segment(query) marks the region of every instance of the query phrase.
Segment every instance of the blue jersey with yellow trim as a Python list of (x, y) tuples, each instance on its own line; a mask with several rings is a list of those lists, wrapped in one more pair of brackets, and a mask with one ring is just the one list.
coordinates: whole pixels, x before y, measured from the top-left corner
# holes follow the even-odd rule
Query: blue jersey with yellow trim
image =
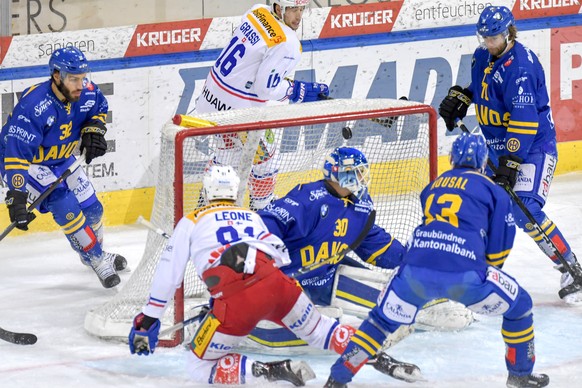
[[(290, 253), (291, 264), (281, 268), (286, 274), (292, 274), (301, 268), (328, 258), (352, 244), (363, 230), (373, 206), (372, 198), (366, 193), (360, 201), (354, 195), (344, 199), (333, 195), (327, 187), (325, 180), (310, 183), (297, 186), (284, 197), (275, 201), (264, 209), (258, 212), (270, 231), (282, 239)], [(385, 268), (394, 268), (400, 264), (404, 249), (400, 243), (381, 227), (374, 225), (366, 237), (355, 251), (358, 256), (369, 263)], [(331, 296), (331, 289), (318, 289), (331, 283), (338, 264), (329, 264), (297, 277), (301, 284), (316, 303), (320, 301), (314, 294), (321, 292), (328, 294), (325, 299)]]
[(513, 154), (525, 160), (529, 152), (539, 150), (556, 155), (556, 135), (550, 107), (543, 69), (536, 55), (529, 49), (516, 41), (511, 49), (496, 61), (485, 48), (479, 47), (474, 53), (471, 74), (471, 84), (469, 88), (473, 94), (477, 119), (490, 148), (496, 156), (495, 161), (502, 155)]
[(108, 104), (106, 98), (95, 84), (91, 82), (84, 88), (78, 101), (64, 103), (57, 98), (51, 87), (53, 81), (49, 80), (30, 87), (24, 90), (21, 98), (0, 133), (0, 168), (10, 189), (18, 189), (23, 190), (28, 180), (28, 168), (30, 164), (53, 166), (66, 162), (79, 142), (82, 128), (92, 122), (98, 121), (105, 124), (108, 108)]
[(441, 271), (452, 271), (486, 270), (488, 265), (502, 266), (512, 247), (515, 234), (515, 222), (511, 211), (512, 207), (510, 198), (503, 189), (486, 176), (471, 168), (455, 168), (442, 174), (421, 192), (421, 202), (424, 213), (422, 223), (414, 231), (408, 246), (408, 251), (403, 260), (405, 264), (430, 268)]

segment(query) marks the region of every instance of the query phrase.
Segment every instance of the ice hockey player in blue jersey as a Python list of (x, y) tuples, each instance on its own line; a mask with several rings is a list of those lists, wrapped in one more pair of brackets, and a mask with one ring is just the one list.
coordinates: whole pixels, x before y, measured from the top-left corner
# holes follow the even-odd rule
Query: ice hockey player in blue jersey
[[(285, 273), (292, 275), (302, 268), (331, 257), (354, 243), (363, 229), (373, 208), (373, 202), (367, 190), (370, 178), (369, 165), (362, 151), (349, 147), (341, 147), (336, 149), (328, 156), (323, 165), (324, 179), (310, 183), (298, 185), (283, 198), (276, 200), (259, 213), (270, 231), (282, 239), (289, 251), (292, 263), (288, 266), (282, 268)], [(354, 252), (361, 258), (370, 264), (383, 268), (394, 268), (399, 265), (404, 249), (402, 244), (381, 227), (374, 225)], [(338, 263), (325, 265), (297, 277), (301, 285), (314, 303), (325, 306), (330, 304), (335, 273), (338, 267)], [(341, 263), (350, 263), (350, 259), (346, 257)]]
[(374, 358), (384, 339), (401, 325), (408, 325), (414, 321), (420, 307), (430, 300), (445, 297), (462, 303), (475, 312), (486, 315), (503, 315), (502, 334), (506, 350), (505, 358), (508, 374), (507, 387), (542, 387), (549, 384), (548, 375), (532, 373), (535, 360), (532, 300), (528, 293), (510, 276), (501, 269), (513, 245), (515, 229), (511, 200), (504, 190), (482, 173), (487, 159), (487, 147), (482, 136), (463, 133), (453, 144), (450, 157), (452, 168), (427, 185), (420, 195), (424, 215), (421, 224), (414, 231), (398, 273), (382, 292), (378, 305), (374, 307), (352, 338), (341, 357), (333, 365), (326, 387), (345, 387), (362, 366)]
[[(515, 192), (575, 272), (582, 276), (582, 269), (561, 231), (547, 216), (543, 210), (557, 163), (556, 134), (545, 81), (544, 71), (535, 53), (516, 40), (517, 34), (514, 17), (509, 9), (503, 6), (490, 6), (483, 9), (476, 26), (481, 45), (475, 50), (472, 61), (471, 84), (466, 88), (457, 85), (452, 87), (440, 106), (439, 111), (449, 130), (455, 129), (455, 120), (464, 118), (470, 103), (474, 102), (478, 122), (490, 148), (491, 157), (497, 168), (496, 174), (493, 178), (498, 184), (511, 186)], [(517, 225), (531, 237), (562, 273), (560, 296), (566, 303), (582, 303), (582, 284), (578, 284), (560, 263), (553, 250), (532, 226), (525, 214), (515, 205), (513, 209)]]
[[(50, 79), (25, 89), (20, 100), (0, 132), (0, 173), (8, 188), (6, 200), (11, 222), (16, 222), (17, 229), (28, 230), (28, 224), (36, 217), (27, 211), (27, 202), (35, 201), (76, 159), (73, 153), (78, 144), (87, 164), (106, 153), (107, 146), (104, 136), (107, 130), (105, 124), (108, 108), (107, 100), (96, 85), (88, 80), (89, 64), (83, 53), (75, 47), (66, 47), (53, 52), (49, 61)], [(81, 257), (82, 262), (94, 270), (105, 289), (119, 285), (120, 279), (116, 271), (124, 269), (128, 263), (122, 256), (102, 251), (101, 245), (103, 234), (102, 218), (103, 208), (95, 193), (94, 187), (80, 166), (41, 203), (38, 210), (42, 213), (50, 212), (67, 237), (72, 247)]]

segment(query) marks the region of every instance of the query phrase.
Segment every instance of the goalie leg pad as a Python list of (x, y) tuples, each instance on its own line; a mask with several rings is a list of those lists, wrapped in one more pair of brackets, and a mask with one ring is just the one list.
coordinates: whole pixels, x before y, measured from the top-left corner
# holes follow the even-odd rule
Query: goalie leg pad
[(331, 301), (332, 306), (340, 307), (344, 313), (356, 316), (361, 318), (365, 318), (370, 310), (376, 305), (380, 292), (389, 281), (395, 271), (385, 272), (378, 272), (363, 268), (352, 267), (352, 266), (339, 265), (335, 275)]
[(461, 330), (472, 324), (475, 320), (474, 316), (471, 310), (460, 303), (442, 298), (427, 303), (418, 313), (416, 319), (415, 328), (419, 330), (432, 331), (452, 331)]

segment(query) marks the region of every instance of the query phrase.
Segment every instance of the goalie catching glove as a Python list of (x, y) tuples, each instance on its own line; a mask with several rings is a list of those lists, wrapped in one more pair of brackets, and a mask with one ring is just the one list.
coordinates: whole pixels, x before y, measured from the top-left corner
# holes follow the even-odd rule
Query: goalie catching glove
[(6, 202), (9, 213), (10, 221), (16, 223), (15, 227), (19, 229), (24, 231), (28, 230), (28, 224), (37, 217), (35, 214), (27, 211), (27, 204), (28, 192), (26, 192), (15, 190), (8, 190), (6, 197)]
[(449, 89), (448, 95), (443, 100), (439, 106), (439, 114), (444, 119), (446, 126), (449, 131), (453, 131), (456, 125), (456, 120), (464, 118), (471, 103), (472, 96), (472, 92), (467, 89), (457, 85), (455, 85)]
[(134, 319), (133, 326), (129, 335), (129, 346), (131, 354), (146, 355), (153, 354), (156, 346), (158, 342), (158, 338), (161, 325), (159, 319), (153, 318), (140, 313)]
[(516, 183), (522, 159), (514, 155), (504, 155), (499, 158), (499, 166), (497, 170), (493, 179), (497, 184), (503, 187), (509, 186), (512, 190)]
[(107, 148), (107, 144), (104, 136), (107, 131), (107, 129), (104, 124), (99, 121), (95, 121), (81, 129), (81, 140), (80, 151), (82, 154), (85, 149), (85, 159), (87, 164), (90, 164), (93, 159), (105, 155)]
[(311, 102), (321, 100), (320, 94), (326, 97), (329, 95), (329, 89), (328, 85), (321, 83), (309, 82), (305, 82), (293, 80), (289, 80), (290, 86), (287, 93), (289, 100), (295, 103), (306, 102)]

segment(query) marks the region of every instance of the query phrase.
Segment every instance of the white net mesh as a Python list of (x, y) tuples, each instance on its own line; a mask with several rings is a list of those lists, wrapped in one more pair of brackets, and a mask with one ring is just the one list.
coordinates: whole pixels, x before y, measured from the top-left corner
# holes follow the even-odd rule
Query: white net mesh
[[(199, 129), (188, 129), (168, 123), (163, 128), (157, 184), (151, 221), (170, 235), (175, 224), (183, 215), (197, 208), (202, 175), (209, 160), (215, 156), (218, 148), (224, 146), (224, 136), (210, 134), (222, 131), (232, 132), (235, 125), (238, 135), (235, 139), (241, 147), (226, 155), (228, 164), (235, 165), (241, 175), (241, 189), (247, 192), (241, 196), (244, 205), (249, 205), (248, 181), (249, 171), (255, 175), (264, 173), (265, 161), (271, 160), (270, 169), (278, 168), (274, 195), (281, 197), (298, 184), (321, 179), (324, 158), (339, 146), (346, 145), (360, 149), (366, 156), (371, 167), (372, 182), (369, 188), (377, 210), (376, 222), (404, 243), (422, 216), (419, 199), (420, 192), (436, 172), (436, 145), (430, 142), (433, 121), (428, 118), (435, 113), (429, 106), (413, 102), (385, 99), (368, 100), (331, 100), (302, 104), (240, 110), (200, 115), (196, 117), (216, 123), (218, 127)], [(89, 312), (85, 320), (85, 327), (90, 333), (103, 338), (127, 338), (133, 317), (139, 313), (148, 296), (152, 277), (165, 242), (164, 237), (150, 231), (142, 260), (120, 292), (105, 304)], [(204, 285), (189, 266), (184, 282), (185, 307), (180, 303), (169, 308), (162, 320), (162, 325), (167, 327), (183, 319), (182, 312), (206, 298)], [(187, 134), (181, 149), (176, 150), (176, 138), (177, 134)], [(341, 130), (349, 126), (352, 136), (348, 139), (344, 138)], [(174, 199), (181, 190), (183, 194), (177, 204)], [(269, 157), (271, 150), (276, 150), (275, 156)], [(180, 173), (175, 180), (175, 171)], [(176, 159), (181, 150), (182, 156)]]

